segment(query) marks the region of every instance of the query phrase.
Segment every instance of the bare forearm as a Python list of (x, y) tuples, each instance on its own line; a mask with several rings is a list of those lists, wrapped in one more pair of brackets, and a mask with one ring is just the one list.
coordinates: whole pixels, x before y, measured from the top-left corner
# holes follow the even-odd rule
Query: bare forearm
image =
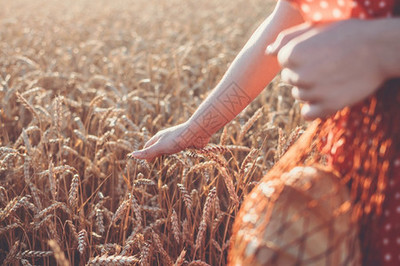
[(192, 134), (203, 135), (205, 139), (210, 136), (230, 121), (248, 105), (265, 87), (273, 78), (279, 70), (279, 66), (277, 62), (276, 57), (265, 55), (265, 49), (268, 44), (274, 41), (278, 34), (285, 29), (303, 22), (300, 14), (285, 2), (279, 3), (273, 14), (259, 27), (245, 46), (235, 59), (222, 79), (216, 87), (199, 107), (187, 123), (188, 125), (188, 136)]

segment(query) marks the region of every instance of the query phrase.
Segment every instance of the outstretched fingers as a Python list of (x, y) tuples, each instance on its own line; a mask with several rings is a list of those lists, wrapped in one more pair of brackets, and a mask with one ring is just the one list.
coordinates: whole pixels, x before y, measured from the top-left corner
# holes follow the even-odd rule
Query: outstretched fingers
[(150, 142), (151, 140), (148, 142), (147, 142), (142, 150), (132, 152), (130, 155), (131, 156), (137, 159), (144, 159), (148, 161), (152, 161), (154, 158), (159, 156), (163, 154), (162, 153), (161, 145), (157, 140)]
[(154, 135), (151, 139), (147, 141), (143, 147), (143, 149), (144, 149), (151, 146), (152, 145), (159, 140), (160, 137), (156, 134), (157, 135)]

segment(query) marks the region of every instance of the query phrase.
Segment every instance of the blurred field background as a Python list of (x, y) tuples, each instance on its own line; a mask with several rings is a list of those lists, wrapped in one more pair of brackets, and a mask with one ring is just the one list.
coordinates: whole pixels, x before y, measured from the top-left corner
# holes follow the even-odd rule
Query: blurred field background
[(160, 158), (151, 163), (127, 158), (129, 153), (140, 148), (158, 130), (183, 122), (188, 118), (222, 76), (235, 56), (256, 28), (270, 14), (275, 0), (220, 0), (216, 1), (174, 0), (121, 0), (41, 1), (16, 0), (0, 2), (0, 263), (16, 265), (104, 265), (108, 263), (124, 265), (225, 265), (233, 220), (243, 199), (301, 132), (298, 104), (293, 102), (288, 88), (275, 81), (241, 114), (213, 137), (211, 145), (201, 150), (194, 150)]

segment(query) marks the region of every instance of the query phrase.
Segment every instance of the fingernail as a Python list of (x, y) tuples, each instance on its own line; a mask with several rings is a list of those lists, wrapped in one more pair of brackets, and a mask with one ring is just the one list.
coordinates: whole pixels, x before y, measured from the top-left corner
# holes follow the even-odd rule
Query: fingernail
[(308, 103), (304, 104), (301, 110), (301, 115), (302, 115), (304, 119), (308, 121), (313, 120), (313, 117), (310, 115), (312, 115), (311, 111), (311, 107)]
[(303, 116), (307, 116), (307, 115), (310, 111), (310, 106), (307, 102), (306, 105), (305, 103), (301, 109), (301, 115)]
[(274, 52), (274, 48), (273, 44), (271, 44), (267, 46), (265, 53), (270, 55), (271, 54), (275, 53)]
[(130, 157), (137, 157), (141, 155), (141, 152), (139, 151), (133, 151), (135, 152), (131, 152), (131, 153), (127, 155)]

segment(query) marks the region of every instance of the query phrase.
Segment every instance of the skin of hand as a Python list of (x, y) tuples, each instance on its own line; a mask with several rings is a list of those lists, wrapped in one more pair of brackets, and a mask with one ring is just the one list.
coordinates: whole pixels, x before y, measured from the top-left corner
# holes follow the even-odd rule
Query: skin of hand
[(193, 134), (190, 134), (189, 125), (188, 123), (183, 123), (160, 131), (149, 140), (144, 146), (142, 150), (132, 153), (133, 156), (139, 159), (145, 159), (149, 161), (162, 154), (171, 154), (176, 153), (180, 151), (189, 147), (199, 148), (203, 147), (210, 141), (208, 136), (194, 138)]
[(387, 79), (398, 76), (400, 72), (399, 42), (400, 38), (400, 19), (390, 19), (364, 20), (354, 19), (331, 23), (326, 25), (314, 25), (307, 23), (293, 27), (282, 32), (273, 44), (267, 47), (266, 53), (273, 55), (277, 55), (278, 61), (282, 68), (281, 76), (283, 81), (293, 86), (292, 93), (293, 97), (305, 103), (302, 108), (302, 115), (309, 120), (330, 115), (346, 106), (350, 106), (364, 99), (375, 92)]
[(285, 1), (279, 1), (274, 11), (269, 18), (264, 21), (254, 33), (235, 59), (221, 80), (214, 89), (207, 97), (188, 121), (180, 125), (160, 131), (147, 142), (142, 150), (131, 153), (131, 156), (140, 159), (145, 159), (149, 161), (163, 154), (170, 154), (178, 152), (186, 148), (191, 147), (201, 148), (207, 144), (211, 136), (230, 121), (248, 105), (265, 87), (275, 76), (279, 72), (280, 68), (275, 56), (266, 55), (265, 52), (266, 47), (269, 43), (273, 42), (281, 31), (304, 22), (298, 10)]

